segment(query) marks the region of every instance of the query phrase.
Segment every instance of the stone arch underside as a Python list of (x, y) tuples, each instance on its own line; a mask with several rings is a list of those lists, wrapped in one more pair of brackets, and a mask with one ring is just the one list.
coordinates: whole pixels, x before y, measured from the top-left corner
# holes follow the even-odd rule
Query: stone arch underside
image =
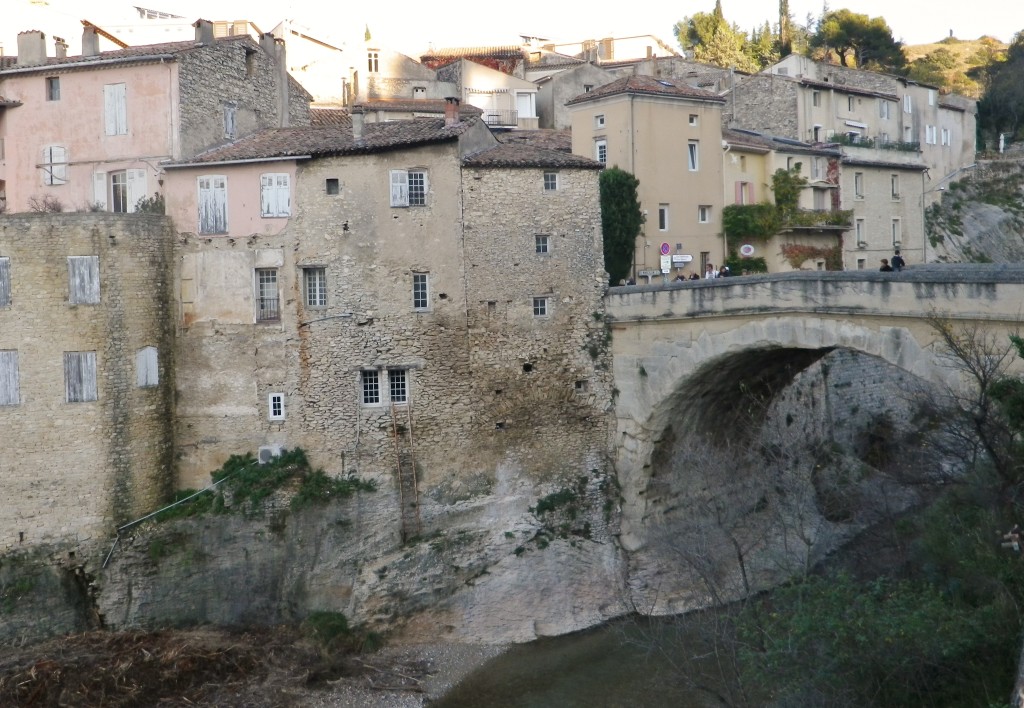
[[(621, 541), (631, 557), (631, 581), (637, 606), (656, 606), (667, 612), (689, 609), (701, 602), (699, 590), (671, 586), (692, 581), (664, 569), (694, 549), (659, 548), (657, 521), (665, 510), (653, 508), (666, 502), (666, 479), (652, 479), (674, 454), (670, 448), (679, 447), (679, 435), (742, 445), (743, 431), (750, 427), (749, 408), (768, 409), (773, 401), (798, 375), (833, 354), (848, 350), (877, 360), (879, 367), (901, 369), (905, 374), (931, 384), (952, 384), (956, 375), (938, 361), (925, 338), (926, 328), (878, 327), (821, 318), (774, 318), (745, 323), (730, 329), (694, 331), (700, 322), (685, 323), (674, 340), (663, 327), (651, 345), (637, 349), (646, 355), (616, 359), (620, 443), (616, 463), (623, 494)], [(674, 485), (686, 488), (687, 502), (704, 513), (721, 514), (723, 509), (741, 512), (766, 505), (765, 498), (740, 476), (727, 475), (716, 480), (691, 479)], [(730, 554), (735, 539), (721, 529), (697, 529), (691, 522), (687, 533), (699, 533), (702, 554)], [(820, 531), (827, 526), (827, 543), (838, 544), (853, 529), (812, 519)], [(785, 546), (790, 540), (780, 536), (764, 545)], [(762, 529), (742, 541), (751, 544), (759, 542), (756, 533), (768, 534)], [(805, 477), (801, 494), (814, 495)], [(695, 460), (692, 470), (700, 471), (704, 461)], [(793, 480), (779, 482), (797, 489)], [(728, 471), (728, 460), (718, 466)]]

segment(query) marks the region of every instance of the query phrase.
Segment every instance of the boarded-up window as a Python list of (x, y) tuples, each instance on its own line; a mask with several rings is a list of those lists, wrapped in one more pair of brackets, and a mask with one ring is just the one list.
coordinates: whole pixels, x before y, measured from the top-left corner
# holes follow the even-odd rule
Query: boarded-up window
[(138, 387), (150, 387), (157, 386), (159, 382), (158, 357), (157, 348), (149, 346), (138, 350), (136, 354), (137, 384)]
[(285, 217), (290, 216), (290, 186), (289, 175), (285, 173), (266, 173), (261, 176), (261, 217)]
[(10, 258), (2, 257), (0, 260), (0, 307), (10, 306), (11, 301)]
[(0, 406), (16, 405), (20, 403), (18, 351), (8, 350), (0, 352)]
[(69, 256), (68, 261), (69, 285), (69, 304), (96, 304), (100, 302), (99, 256)]
[(199, 232), (206, 234), (216, 234), (227, 233), (227, 209), (226, 176), (203, 176), (198, 179)]
[(110, 84), (104, 86), (104, 100), (105, 134), (109, 136), (120, 135), (127, 135), (126, 85), (122, 83)]
[(55, 145), (43, 147), (40, 164), (42, 185), (62, 185), (68, 182), (68, 154), (65, 146)]
[(97, 400), (96, 370), (96, 352), (64, 352), (65, 387), (66, 391), (66, 401), (70, 403), (92, 401)]

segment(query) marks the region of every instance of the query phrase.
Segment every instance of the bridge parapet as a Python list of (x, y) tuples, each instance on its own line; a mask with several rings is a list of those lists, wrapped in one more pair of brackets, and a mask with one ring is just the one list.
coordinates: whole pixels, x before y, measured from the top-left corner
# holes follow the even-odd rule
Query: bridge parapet
[(933, 313), (950, 319), (1006, 322), (1024, 319), (1024, 264), (944, 264), (915, 266), (898, 273), (885, 273), (874, 271), (800, 271), (788, 273), (740, 276), (721, 279), (609, 288), (605, 298), (607, 317), (614, 322), (662, 321), (687, 318), (730, 317), (799, 313), (919, 319)]

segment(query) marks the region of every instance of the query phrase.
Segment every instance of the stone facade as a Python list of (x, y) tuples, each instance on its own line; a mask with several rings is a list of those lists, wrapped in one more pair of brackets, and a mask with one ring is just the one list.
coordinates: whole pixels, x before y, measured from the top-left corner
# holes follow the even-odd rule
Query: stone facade
[[(0, 308), (0, 350), (16, 351), (20, 395), (16, 404), (0, 406), (0, 424), (9, 453), (0, 457), (5, 503), (0, 510), (0, 547), (7, 549), (60, 539), (82, 543), (111, 536), (114, 525), (154, 509), (173, 489), (173, 325), (169, 294), (173, 230), (164, 216), (79, 214), (0, 216), (0, 258), (8, 258), (11, 287), (10, 305)], [(64, 352), (94, 352), (96, 401), (68, 402), (65, 387)], [(99, 302), (94, 304), (69, 303), (69, 256), (98, 256)], [(152, 346), (158, 370), (140, 387), (138, 368), (140, 351)]]
[(568, 109), (565, 104), (570, 100), (592, 89), (609, 83), (615, 79), (615, 75), (593, 64), (587, 63), (579, 66), (554, 73), (542, 79), (534, 81), (539, 85), (537, 100), (537, 110), (540, 128), (560, 129), (571, 129), (572, 120)]

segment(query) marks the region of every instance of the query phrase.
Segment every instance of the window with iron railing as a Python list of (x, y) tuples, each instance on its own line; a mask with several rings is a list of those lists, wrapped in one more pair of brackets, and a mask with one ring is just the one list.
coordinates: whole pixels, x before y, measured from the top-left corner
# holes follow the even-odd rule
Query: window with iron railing
[(278, 284), (278, 274), (276, 268), (261, 268), (256, 270), (257, 304), (257, 321), (275, 321), (280, 319)]

